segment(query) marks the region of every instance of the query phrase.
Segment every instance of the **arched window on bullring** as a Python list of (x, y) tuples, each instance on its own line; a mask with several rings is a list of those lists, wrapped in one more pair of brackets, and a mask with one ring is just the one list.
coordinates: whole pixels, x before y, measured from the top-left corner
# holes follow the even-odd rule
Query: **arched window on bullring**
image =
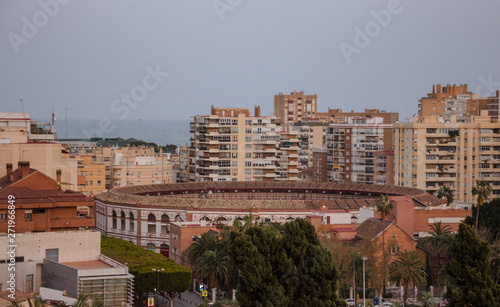
[(164, 243), (160, 245), (160, 254), (165, 255), (163, 256), (169, 257), (169, 245)]
[(113, 229), (117, 229), (117, 214), (115, 210), (113, 210), (112, 215), (112, 227)]
[(164, 214), (161, 217), (161, 232), (162, 234), (166, 234), (170, 232), (170, 219), (168, 215)]
[(156, 247), (154, 243), (147, 243), (146, 248), (148, 250), (155, 251), (156, 249)]
[(220, 216), (222, 217), (217, 218), (216, 221), (217, 224), (222, 224), (227, 225), (227, 220), (228, 222), (227, 218)]
[(148, 233), (152, 233), (152, 234), (156, 233), (156, 218), (154, 214), (150, 213), (148, 216)]
[(129, 223), (130, 225), (129, 224), (130, 231), (134, 231), (134, 215), (131, 211), (129, 214)]
[(211, 219), (206, 216), (204, 216), (198, 221), (202, 221), (211, 222)]
[(295, 220), (293, 217), (288, 217), (286, 220), (286, 222), (291, 222)]
[(126, 228), (126, 219), (125, 214), (122, 210), (121, 215), (121, 230), (125, 230)]

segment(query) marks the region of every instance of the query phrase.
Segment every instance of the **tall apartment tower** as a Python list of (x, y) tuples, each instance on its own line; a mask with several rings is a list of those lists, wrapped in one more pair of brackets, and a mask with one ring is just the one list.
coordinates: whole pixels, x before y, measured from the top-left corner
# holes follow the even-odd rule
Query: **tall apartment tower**
[(379, 117), (349, 117), (346, 124), (330, 124), (328, 128), (327, 137), (327, 149), (328, 181), (335, 182), (345, 182), (375, 184), (390, 184), (392, 181), (392, 174), (387, 171), (387, 164), (393, 163), (389, 154), (381, 155), (377, 153), (384, 152), (391, 152), (393, 145), (393, 124), (383, 124), (383, 118)]
[(487, 110), (490, 117), (494, 121), (498, 118), (499, 104), (499, 90), (494, 97), (483, 97), (476, 93), (469, 92), (467, 84), (459, 85), (450, 85), (442, 86), (438, 84), (433, 86), (432, 93), (427, 93), (427, 97), (422, 97), (419, 101), (419, 107), (418, 116), (439, 116), (443, 117), (445, 121), (450, 122), (451, 116), (455, 116), (457, 122), (467, 122), (470, 115), (478, 116), (482, 110)]
[(395, 185), (420, 188), (434, 194), (442, 186), (450, 187), (454, 194), (455, 201), (473, 203), (475, 199), (471, 192), (477, 180), (484, 180), (490, 182), (492, 187), (492, 198), (500, 196), (500, 124), (498, 119), (492, 120), (490, 116), (486, 116), (488, 110), (483, 110), (480, 116), (470, 116), (466, 122), (459, 122), (454, 114), (448, 122), (441, 116), (426, 116), (414, 119), (414, 123), (398, 123), (394, 124), (395, 136), (394, 161), (395, 165)]
[(303, 119), (312, 119), (316, 118), (317, 108), (317, 95), (304, 95), (304, 91), (297, 92), (295, 91), (290, 93), (290, 95), (286, 95), (280, 92), (279, 94), (274, 96), (273, 107), (273, 114), (277, 119), (276, 123), (283, 127), (283, 131), (290, 131), (293, 124)]
[(260, 107), (256, 107), (254, 116), (251, 116), (248, 108), (216, 108), (212, 106), (210, 115), (194, 115), (190, 130), (193, 135), (188, 157), (189, 180), (198, 182), (215, 181), (263, 181), (286, 180), (298, 180), (297, 160), (298, 156), (298, 142), (297, 133), (281, 133), (282, 128), (276, 124), (276, 116), (260, 116)]

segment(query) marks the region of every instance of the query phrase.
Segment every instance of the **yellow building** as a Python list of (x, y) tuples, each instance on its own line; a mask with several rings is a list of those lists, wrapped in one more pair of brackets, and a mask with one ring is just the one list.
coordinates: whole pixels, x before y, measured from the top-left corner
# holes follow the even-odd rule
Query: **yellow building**
[(74, 156), (77, 160), (78, 173), (77, 182), (78, 182), (77, 191), (82, 193), (86, 195), (97, 195), (102, 193), (106, 191), (105, 182), (106, 184), (106, 175), (105, 166), (102, 162), (98, 164), (96, 160), (96, 155), (88, 154), (78, 154)]
[(126, 186), (167, 183), (175, 182), (172, 170), (172, 164), (169, 154), (163, 154), (161, 148), (159, 153), (155, 152), (153, 147), (142, 146), (110, 147), (100, 147), (92, 150), (92, 155), (95, 155), (95, 163), (105, 165), (105, 188), (107, 189)]
[(451, 116), (448, 122), (442, 116), (415, 117), (414, 123), (398, 123), (394, 124), (395, 136), (395, 147), (394, 151), (395, 171), (394, 177), (395, 185), (420, 188), (434, 194), (441, 186), (451, 187), (456, 201), (470, 203), (475, 202), (471, 190), (477, 180), (484, 180), (490, 182), (493, 188), (492, 197), (500, 197), (500, 124), (498, 119), (492, 120), (484, 110), (480, 116), (470, 116), (466, 122), (457, 122), (456, 116)]

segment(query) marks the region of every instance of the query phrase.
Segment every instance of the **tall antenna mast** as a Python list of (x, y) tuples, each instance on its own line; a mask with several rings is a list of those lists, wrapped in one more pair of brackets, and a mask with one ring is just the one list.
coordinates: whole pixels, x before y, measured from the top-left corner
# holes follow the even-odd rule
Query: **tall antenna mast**
[(67, 141), (67, 112), (68, 108), (66, 106), (65, 111), (65, 138)]
[(31, 130), (29, 126), (28, 128), (27, 121), (26, 117), (23, 103), (23, 99), (19, 99), (20, 102), (22, 107), (23, 117), (26, 124), (27, 132), (28, 130), (28, 136), (31, 132)]

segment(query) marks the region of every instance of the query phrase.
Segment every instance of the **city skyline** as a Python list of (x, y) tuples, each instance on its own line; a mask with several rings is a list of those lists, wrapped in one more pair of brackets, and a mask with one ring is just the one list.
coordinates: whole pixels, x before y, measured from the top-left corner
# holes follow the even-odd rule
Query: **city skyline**
[(78, 2), (47, 0), (39, 2), (0, 2), (0, 50), (4, 56), (0, 68), (0, 99), (3, 111), (23, 112), (19, 99), (23, 99), (24, 111), (36, 119), (48, 119), (52, 111), (58, 113), (59, 123), (67, 111), (68, 119), (99, 119), (115, 121), (127, 119), (188, 119), (191, 115), (202, 114), (212, 105), (220, 107), (246, 107), (261, 106), (263, 115), (272, 114), (272, 97), (280, 92), (287, 94), (295, 90), (318, 95), (318, 110), (323, 112), (330, 108), (361, 111), (365, 108), (375, 108), (399, 112), (401, 121), (417, 113), (418, 99), (431, 92), (433, 84), (468, 84), (470, 91), (486, 96), (500, 88), (500, 62), (497, 56), (500, 46), (493, 38), (500, 24), (495, 15), (500, 7), (500, 2), (489, 1), (478, 4), (465, 1), (442, 1), (438, 3), (427, 1), (378, 1), (363, 4), (326, 1), (312, 3), (288, 2), (209, 1), (205, 3), (105, 2)]

